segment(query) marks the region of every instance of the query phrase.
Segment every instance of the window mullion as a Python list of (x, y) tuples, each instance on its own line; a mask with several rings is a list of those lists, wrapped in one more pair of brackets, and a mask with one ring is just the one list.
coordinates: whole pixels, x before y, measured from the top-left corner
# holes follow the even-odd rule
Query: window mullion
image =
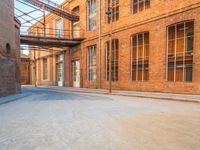
[(108, 66), (107, 68), (108, 62), (108, 53), (107, 55), (108, 51), (108, 43), (106, 41), (106, 80), (108, 80), (107, 74), (108, 72)]

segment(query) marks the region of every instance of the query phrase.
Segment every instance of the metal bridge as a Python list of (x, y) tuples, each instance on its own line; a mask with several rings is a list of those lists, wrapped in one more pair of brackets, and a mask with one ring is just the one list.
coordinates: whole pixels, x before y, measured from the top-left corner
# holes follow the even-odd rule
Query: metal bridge
[[(73, 46), (79, 44), (84, 39), (83, 36), (83, 31), (61, 30), (46, 28), (46, 11), (52, 13), (65, 19), (67, 19), (73, 22), (75, 22), (79, 21), (79, 16), (77, 16), (71, 13), (71, 11), (66, 8), (61, 8), (61, 6), (49, 0), (15, 0), (19, 3), (25, 6), (30, 8), (30, 12), (24, 12), (24, 11), (20, 9), (15, 7), (15, 10), (21, 15), (16, 16), (21, 22), (22, 26), (20, 30), (20, 36), (21, 44), (40, 46), (59, 47), (64, 47)], [(38, 11), (42, 13), (43, 14), (39, 17), (34, 17), (33, 13)], [(28, 31), (29, 27), (34, 28), (38, 28), (34, 31)], [(41, 24), (40, 27), (36, 26), (37, 27), (33, 26), (36, 22), (40, 24)], [(24, 25), (29, 24), (28, 27)], [(42, 25), (43, 28), (41, 28)]]
[(46, 28), (45, 33), (44, 32), (43, 28), (38, 27), (34, 27), (30, 28), (34, 31), (30, 31), (28, 32), (26, 31), (26, 27), (22, 26), (21, 29), (21, 34), (20, 36), (21, 44), (32, 45), (39, 46), (58, 47), (69, 47), (74, 46), (80, 44), (82, 40), (84, 40), (83, 36), (84, 32), (85, 31), (77, 30), (59, 30), (50, 28)]

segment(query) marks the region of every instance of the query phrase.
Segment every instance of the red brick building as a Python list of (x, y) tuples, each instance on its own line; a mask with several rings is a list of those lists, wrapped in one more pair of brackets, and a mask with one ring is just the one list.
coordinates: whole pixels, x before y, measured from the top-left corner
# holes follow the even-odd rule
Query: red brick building
[(15, 18), (14, 17), (13, 0), (7, 0), (5, 1), (0, 1), (0, 19), (1, 17), (0, 26), (0, 97), (3, 96), (19, 92), (21, 88), (20, 81), (20, 49), (19, 51), (20, 45), (19, 30), (20, 26), (20, 22)]
[[(48, 28), (57, 29), (50, 34), (61, 35), (66, 34), (62, 29), (71, 31), (69, 38), (85, 37), (79, 46), (55, 49), (50, 47), (49, 52), (36, 51), (36, 76), (38, 84), (47, 85), (72, 86), (76, 87), (97, 88), (108, 88), (109, 70), (109, 50), (112, 49), (112, 85), (114, 89), (121, 89), (143, 91), (157, 91), (162, 92), (185, 93), (200, 94), (200, 58), (200, 45), (199, 41), (200, 37), (200, 0), (131, 0), (117, 0), (113, 1), (107, 0), (84, 0), (82, 1), (74, 0), (63, 2), (61, 7), (72, 12), (80, 16), (80, 22), (71, 22), (65, 19), (60, 18), (52, 14), (46, 16), (46, 33), (52, 32)], [(38, 34), (42, 32), (42, 27), (40, 32), (36, 31), (34, 27), (41, 26), (37, 22), (28, 32)], [(32, 66), (32, 81), (35, 81), (34, 70), (34, 66)], [(112, 29), (112, 43), (110, 40), (110, 35)], [(33, 60), (33, 51), (29, 55)], [(80, 34), (80, 30), (85, 32)]]

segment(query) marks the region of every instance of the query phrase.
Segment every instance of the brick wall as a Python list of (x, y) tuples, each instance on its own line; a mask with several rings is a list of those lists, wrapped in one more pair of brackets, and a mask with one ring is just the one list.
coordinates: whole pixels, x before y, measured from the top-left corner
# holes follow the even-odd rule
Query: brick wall
[(16, 20), (14, 20), (13, 7), (13, 0), (8, 0), (4, 1), (0, 1), (0, 19), (1, 17), (0, 26), (0, 73), (0, 96), (4, 96), (6, 95), (15, 93), (20, 91), (20, 72), (19, 65), (20, 67), (19, 52), (19, 43), (20, 45), (19, 38), (19, 29), (20, 23)]
[[(131, 7), (130, 0), (119, 0), (119, 7), (120, 11), (119, 16), (119, 20), (113, 23), (112, 27), (113, 37), (119, 39), (119, 80), (112, 84), (114, 89), (120, 89), (144, 91), (175, 92), (173, 93), (187, 93), (200, 94), (200, 76), (199, 78), (200, 71), (199, 67), (200, 63), (199, 59), (200, 55), (200, 46), (199, 42), (200, 36), (200, 14), (199, 16), (200, 8), (200, 0), (151, 0), (151, 7), (136, 14), (131, 14)], [(81, 86), (89, 88), (99, 88), (99, 79), (101, 84), (101, 88), (108, 88), (108, 83), (105, 79), (105, 42), (109, 39), (110, 25), (105, 23), (105, 1), (101, 1), (101, 45), (99, 45), (98, 38), (98, 16), (100, 12), (97, 5), (97, 25), (96, 30), (91, 31), (87, 31), (86, 26), (86, 0), (83, 1), (74, 0), (63, 3), (63, 7), (71, 10), (77, 6), (80, 6), (80, 28), (86, 31), (84, 34), (85, 40), (80, 44), (81, 49), (73, 53), (73, 48), (67, 49), (65, 53), (65, 82), (67, 86), (72, 86), (72, 73), (71, 64), (74, 58), (81, 60)], [(194, 34), (195, 38), (194, 47), (193, 82), (170, 82), (166, 81), (166, 29), (169, 25), (187, 20), (194, 20)], [(150, 34), (149, 69), (149, 81), (141, 82), (130, 81), (130, 51), (131, 47), (130, 38), (132, 34), (140, 33), (141, 32), (148, 31)], [(97, 81), (87, 81), (87, 47), (93, 45), (97, 45)], [(51, 14), (47, 16), (47, 22), (51, 27), (55, 27), (55, 20), (57, 16)], [(65, 29), (72, 30), (72, 24), (68, 21), (64, 19), (64, 25)], [(55, 71), (54, 67), (50, 67), (50, 76), (55, 76)], [(101, 70), (100, 74), (101, 76), (101, 80), (98, 75), (99, 66)], [(50, 78), (49, 81), (55, 81), (55, 78)], [(100, 65), (99, 62), (99, 47), (100, 49)], [(50, 65), (54, 66), (54, 62), (52, 60)]]

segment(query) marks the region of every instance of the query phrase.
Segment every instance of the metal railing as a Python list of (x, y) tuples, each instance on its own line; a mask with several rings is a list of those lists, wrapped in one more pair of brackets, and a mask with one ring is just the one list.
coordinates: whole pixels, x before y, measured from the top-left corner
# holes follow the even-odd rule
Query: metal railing
[(75, 39), (83, 39), (84, 37), (84, 30), (69, 30), (55, 29), (51, 28), (35, 27), (31, 27), (31, 29), (27, 29), (29, 28), (26, 26), (22, 26), (20, 29), (20, 34), (23, 35), (31, 36), (35, 37), (39, 37), (54, 38)]

